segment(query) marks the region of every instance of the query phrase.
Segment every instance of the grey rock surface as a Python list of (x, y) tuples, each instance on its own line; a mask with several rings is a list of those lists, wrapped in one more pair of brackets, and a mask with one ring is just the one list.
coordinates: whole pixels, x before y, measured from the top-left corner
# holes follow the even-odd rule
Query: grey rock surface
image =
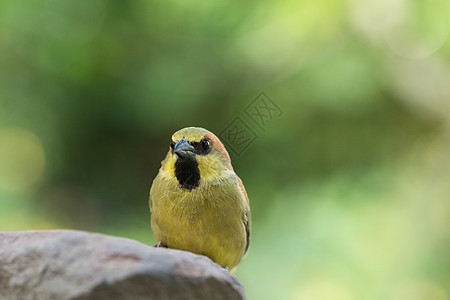
[(171, 299), (244, 299), (244, 291), (238, 280), (206, 257), (183, 251), (151, 247), (132, 240), (85, 232), (68, 230), (50, 231), (0, 232), (0, 299), (40, 300), (61, 299), (131, 299), (135, 300), (146, 299), (156, 299), (160, 300)]

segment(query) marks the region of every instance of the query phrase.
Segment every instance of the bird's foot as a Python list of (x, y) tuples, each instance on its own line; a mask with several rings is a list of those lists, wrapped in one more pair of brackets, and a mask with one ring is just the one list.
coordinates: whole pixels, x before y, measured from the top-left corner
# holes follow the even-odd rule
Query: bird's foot
[(169, 248), (165, 245), (160, 241), (157, 241), (159, 242), (153, 247), (160, 248)]

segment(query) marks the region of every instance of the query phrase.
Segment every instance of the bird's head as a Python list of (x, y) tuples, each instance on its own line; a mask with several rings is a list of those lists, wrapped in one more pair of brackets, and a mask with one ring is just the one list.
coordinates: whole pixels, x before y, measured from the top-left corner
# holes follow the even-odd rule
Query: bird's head
[(162, 169), (170, 176), (175, 176), (181, 187), (190, 190), (197, 188), (201, 183), (206, 184), (219, 179), (226, 172), (232, 171), (230, 158), (224, 146), (217, 137), (211, 132), (203, 128), (197, 127), (188, 127), (175, 132), (172, 136), (168, 153), (165, 160), (162, 163)]

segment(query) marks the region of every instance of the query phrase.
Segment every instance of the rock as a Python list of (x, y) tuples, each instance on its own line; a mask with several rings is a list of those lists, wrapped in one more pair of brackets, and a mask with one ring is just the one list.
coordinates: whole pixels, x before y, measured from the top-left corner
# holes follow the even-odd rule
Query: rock
[(54, 231), (0, 232), (0, 299), (18, 299), (22, 300), (35, 299), (72, 299), (76, 300), (95, 299), (161, 299), (245, 299), (243, 288), (237, 279), (206, 257), (188, 252), (170, 249), (150, 247), (133, 240), (71, 230)]

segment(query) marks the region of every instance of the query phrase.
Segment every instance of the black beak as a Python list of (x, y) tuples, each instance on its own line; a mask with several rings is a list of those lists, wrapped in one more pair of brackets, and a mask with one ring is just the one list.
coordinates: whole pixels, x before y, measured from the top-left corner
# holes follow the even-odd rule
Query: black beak
[(189, 144), (189, 142), (184, 138), (183, 138), (177, 142), (174, 148), (173, 152), (179, 156), (177, 157), (184, 158), (185, 158), (189, 156), (193, 156), (194, 154), (194, 150), (195, 150), (193, 146)]

